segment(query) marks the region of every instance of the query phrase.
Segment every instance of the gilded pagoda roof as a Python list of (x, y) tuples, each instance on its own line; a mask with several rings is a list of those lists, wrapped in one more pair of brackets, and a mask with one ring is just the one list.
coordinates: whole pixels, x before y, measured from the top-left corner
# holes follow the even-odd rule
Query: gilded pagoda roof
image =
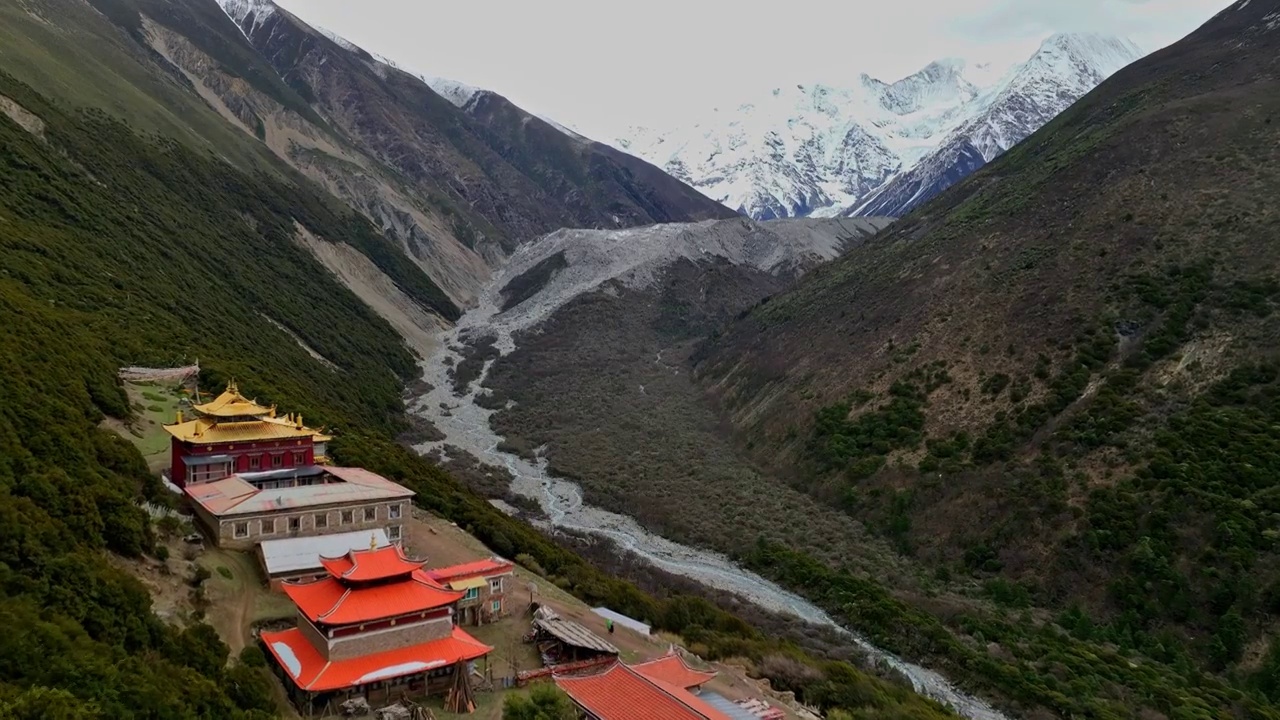
[(208, 403), (194, 405), (193, 408), (202, 415), (225, 418), (230, 417), (260, 417), (274, 415), (275, 408), (260, 405), (255, 400), (251, 400), (241, 395), (235, 382), (231, 380), (223, 392), (216, 398)]
[(314, 437), (319, 433), (314, 429), (287, 423), (277, 422), (269, 418), (245, 421), (218, 421), (214, 419), (198, 418), (188, 421), (164, 426), (165, 431), (181, 441), (199, 444), (229, 443), (268, 440), (309, 439)]

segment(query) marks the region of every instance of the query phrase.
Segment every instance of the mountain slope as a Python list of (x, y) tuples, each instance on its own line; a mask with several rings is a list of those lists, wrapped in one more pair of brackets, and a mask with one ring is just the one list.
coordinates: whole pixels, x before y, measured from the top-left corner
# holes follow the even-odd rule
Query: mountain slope
[(1059, 34), (1047, 39), (1029, 60), (1006, 70), (992, 65), (947, 58), (932, 63), (917, 73), (889, 85), (863, 74), (855, 87), (798, 86), (775, 89), (769, 96), (722, 113), (718, 110), (690, 127), (660, 133), (637, 127), (617, 145), (658, 164), (726, 205), (756, 218), (838, 214), (901, 215), (1021, 140), (1116, 70), (1142, 55), (1132, 43), (1116, 38), (1084, 34)]
[(288, 84), (307, 89), (324, 116), (363, 150), (414, 181), (433, 187), (480, 216), (498, 237), (490, 239), (507, 252), (518, 242), (563, 226), (625, 226), (672, 220), (684, 221), (727, 216), (726, 212), (680, 183), (658, 173), (646, 173), (643, 182), (635, 181), (639, 160), (618, 167), (617, 154), (604, 154), (595, 146), (573, 142), (537, 120), (529, 129), (530, 115), (492, 94), (485, 94), (494, 104), (503, 104), (501, 122), (492, 107), (479, 116), (485, 122), (476, 122), (420, 78), (348, 44), (342, 46), (317, 33), (289, 13), (267, 4), (226, 1), (227, 10), (259, 52)]
[[(51, 90), (74, 104), (90, 103), (200, 147), (209, 147), (249, 168), (262, 163), (265, 150), (377, 224), (429, 281), (441, 287), (453, 303), (466, 306), (494, 268), (519, 241), (565, 226), (619, 226), (728, 216), (727, 210), (650, 167), (608, 149), (597, 150), (554, 133), (518, 132), (520, 128), (491, 128), (474, 121), (419, 79), (333, 36), (312, 29), (269, 2), (228, 2), (225, 9), (213, 0), (180, 3), (158, 0), (42, 0), (37, 4), (63, 20), (57, 28), (22, 7), (4, 9), (12, 41), (0, 52), (20, 78)], [(69, 40), (76, 34), (89, 43), (79, 46)], [(103, 16), (125, 32), (112, 33)], [(264, 44), (255, 48), (249, 34)]]
[[(811, 494), (879, 531), (940, 573), (963, 573), (1009, 607), (1041, 610), (1041, 623), (1075, 642), (1104, 642), (1191, 688), (1217, 673), (1256, 703), (1243, 715), (1255, 716), (1280, 698), (1280, 651), (1273, 634), (1280, 588), (1274, 437), (1280, 369), (1280, 246), (1276, 246), (1280, 148), (1280, 4), (1241, 0), (1182, 41), (1126, 68), (1000, 159), (739, 321), (702, 350), (697, 375), (750, 455)], [(1108, 691), (1110, 707), (1173, 712), (1170, 702), (1135, 695), (1138, 679), (1126, 671), (1111, 678), (1129, 689)], [(796, 557), (763, 553), (760, 569), (786, 576)], [(1022, 653), (984, 627), (982, 635), (1016, 657)], [(1058, 713), (1080, 712), (1085, 705), (1064, 703)]]

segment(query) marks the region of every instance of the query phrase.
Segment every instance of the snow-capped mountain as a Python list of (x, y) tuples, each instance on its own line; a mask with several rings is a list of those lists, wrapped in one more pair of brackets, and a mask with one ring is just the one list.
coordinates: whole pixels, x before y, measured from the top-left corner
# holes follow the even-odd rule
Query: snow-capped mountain
[(758, 219), (795, 216), (851, 214), (900, 215), (969, 174), (1039, 128), (1111, 74), (1144, 54), (1133, 43), (1119, 38), (1090, 34), (1056, 34), (1045, 41), (1028, 61), (1007, 67), (950, 58), (933, 62), (919, 72), (890, 84), (862, 74), (856, 84), (847, 88), (811, 85), (777, 88), (758, 99), (733, 108), (715, 109), (686, 126), (664, 131), (634, 127), (614, 144), (659, 166), (719, 202)]

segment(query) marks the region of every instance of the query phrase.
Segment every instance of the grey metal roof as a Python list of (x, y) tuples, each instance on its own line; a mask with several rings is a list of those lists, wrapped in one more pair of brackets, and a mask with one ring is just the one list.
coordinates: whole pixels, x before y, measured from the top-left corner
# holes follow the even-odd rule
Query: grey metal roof
[(233, 459), (231, 455), (222, 454), (218, 455), (196, 456), (191, 456), (183, 458), (183, 463), (188, 466), (200, 466), (228, 462)]
[(585, 627), (576, 622), (557, 617), (534, 619), (533, 624), (566, 644), (577, 647), (615, 655), (619, 654), (619, 650), (614, 646)]
[(597, 607), (592, 609), (592, 612), (604, 618), (613, 620), (617, 624), (627, 627), (635, 631), (646, 635), (651, 634), (651, 626), (645, 623), (604, 607)]
[(758, 716), (747, 709), (733, 702), (721, 695), (713, 691), (704, 690), (696, 696), (726, 715), (732, 720), (760, 720)]
[(387, 546), (390, 542), (383, 529), (375, 529), (331, 534), (327, 535), (269, 540), (260, 543), (260, 550), (268, 576), (323, 569), (319, 557), (338, 557), (344, 555), (350, 550), (367, 550), (370, 546), (371, 533), (379, 548)]

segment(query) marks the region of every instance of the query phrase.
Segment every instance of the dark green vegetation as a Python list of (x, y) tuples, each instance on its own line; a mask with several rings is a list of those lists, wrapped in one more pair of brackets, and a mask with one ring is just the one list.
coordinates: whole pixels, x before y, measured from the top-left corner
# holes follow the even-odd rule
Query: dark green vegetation
[[(210, 370), (202, 380), (209, 385), (233, 375), (265, 401), (287, 400), (317, 421), (394, 430), (400, 426), (400, 387), (415, 368), (399, 338), (292, 242), (293, 218), (325, 235), (371, 244), (383, 242), (362, 219), (334, 211), (316, 195), (266, 176), (251, 176), (171, 141), (143, 137), (99, 113), (63, 111), (7, 77), (0, 76), (0, 93), (43, 121), (39, 137), (0, 115), (0, 398), (0, 611), (6, 627), (0, 658), (0, 715), (7, 717), (230, 717), (274, 708), (264, 675), (227, 663), (227, 650), (204, 624), (178, 631), (153, 616), (145, 588), (104, 562), (103, 550), (130, 556), (151, 552), (154, 542), (147, 515), (134, 503), (145, 494), (162, 494), (134, 447), (97, 425), (106, 416), (125, 418), (131, 411), (114, 374), (120, 364), (170, 365), (197, 358)], [(336, 372), (320, 364), (258, 313), (268, 313), (338, 365)], [(425, 303), (438, 300), (420, 274), (403, 280)]]
[(502, 720), (577, 720), (578, 716), (577, 709), (567, 695), (550, 682), (532, 686), (527, 695), (519, 694), (510, 695), (504, 699)]
[(971, 602), (964, 609), (866, 578), (855, 564), (831, 564), (804, 547), (761, 543), (747, 558), (761, 572), (800, 589), (887, 647), (932, 661), (966, 684), (1007, 700), (1018, 713), (1098, 717), (1276, 717), (1280, 610), (1280, 496), (1276, 490), (1276, 428), (1280, 426), (1280, 230), (1274, 201), (1280, 196), (1280, 99), (1274, 73), (1280, 36), (1266, 30), (1273, 3), (1227, 11), (1184, 41), (1124, 70), (1039, 132), (953, 190), (725, 329), (698, 355), (697, 373), (748, 454), (811, 495), (847, 512)]

